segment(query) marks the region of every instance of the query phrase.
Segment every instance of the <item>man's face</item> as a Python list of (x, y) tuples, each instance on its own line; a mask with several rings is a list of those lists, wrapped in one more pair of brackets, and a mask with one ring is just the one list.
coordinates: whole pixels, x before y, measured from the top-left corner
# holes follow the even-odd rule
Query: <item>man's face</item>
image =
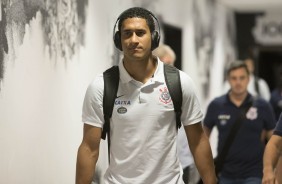
[(231, 92), (237, 95), (240, 95), (245, 93), (246, 91), (247, 93), (247, 88), (249, 81), (249, 76), (245, 68), (240, 68), (230, 71), (228, 78), (228, 81), (231, 87)]
[(149, 28), (145, 19), (136, 17), (132, 18), (129, 18), (124, 20), (122, 24), (120, 32), (121, 32), (121, 42), (124, 54), (125, 57), (136, 60), (137, 59), (142, 59), (148, 55), (151, 51), (151, 33)]

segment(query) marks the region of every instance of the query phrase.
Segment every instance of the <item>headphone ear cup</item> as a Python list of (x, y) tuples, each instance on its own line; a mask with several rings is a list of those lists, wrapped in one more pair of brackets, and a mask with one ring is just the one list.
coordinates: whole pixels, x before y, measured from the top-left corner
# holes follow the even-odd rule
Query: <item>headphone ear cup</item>
[(122, 51), (121, 40), (120, 35), (120, 31), (117, 31), (114, 36), (114, 43), (117, 49), (120, 49), (118, 50)]
[(157, 31), (153, 31), (151, 35), (152, 38), (151, 49), (152, 50), (156, 49), (159, 45), (160, 39), (159, 33)]

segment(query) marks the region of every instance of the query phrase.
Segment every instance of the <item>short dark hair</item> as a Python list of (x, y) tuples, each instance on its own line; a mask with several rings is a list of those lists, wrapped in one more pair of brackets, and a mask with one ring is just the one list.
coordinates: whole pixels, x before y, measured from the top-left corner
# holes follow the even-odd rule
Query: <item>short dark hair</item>
[(227, 76), (229, 76), (231, 71), (241, 68), (244, 68), (249, 76), (249, 71), (246, 64), (242, 61), (233, 61), (235, 62), (231, 62), (227, 70)]
[(119, 17), (118, 30), (120, 30), (123, 22), (125, 19), (132, 18), (136, 17), (145, 19), (149, 28), (151, 33), (154, 31), (155, 31), (155, 27), (154, 16), (149, 10), (139, 7), (132, 7), (134, 8), (130, 8), (124, 11)]

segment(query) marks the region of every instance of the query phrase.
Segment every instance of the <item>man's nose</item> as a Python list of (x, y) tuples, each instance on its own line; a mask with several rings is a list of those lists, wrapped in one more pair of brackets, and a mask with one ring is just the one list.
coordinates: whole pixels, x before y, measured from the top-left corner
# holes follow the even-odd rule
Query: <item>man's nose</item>
[(131, 37), (131, 41), (134, 42), (138, 42), (138, 37), (135, 32), (134, 32)]
[(237, 83), (241, 83), (242, 81), (242, 79), (237, 79), (236, 81)]

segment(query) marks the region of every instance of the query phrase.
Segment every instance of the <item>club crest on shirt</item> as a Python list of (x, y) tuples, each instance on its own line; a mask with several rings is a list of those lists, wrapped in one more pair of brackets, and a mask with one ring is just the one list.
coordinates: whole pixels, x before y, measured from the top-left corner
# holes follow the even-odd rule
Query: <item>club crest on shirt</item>
[(168, 90), (167, 87), (164, 87), (159, 89), (160, 95), (159, 99), (160, 101), (161, 102), (165, 104), (167, 104), (171, 102), (172, 100)]
[(257, 118), (258, 114), (257, 113), (257, 108), (255, 107), (251, 107), (248, 111), (246, 115), (247, 119), (253, 120)]

